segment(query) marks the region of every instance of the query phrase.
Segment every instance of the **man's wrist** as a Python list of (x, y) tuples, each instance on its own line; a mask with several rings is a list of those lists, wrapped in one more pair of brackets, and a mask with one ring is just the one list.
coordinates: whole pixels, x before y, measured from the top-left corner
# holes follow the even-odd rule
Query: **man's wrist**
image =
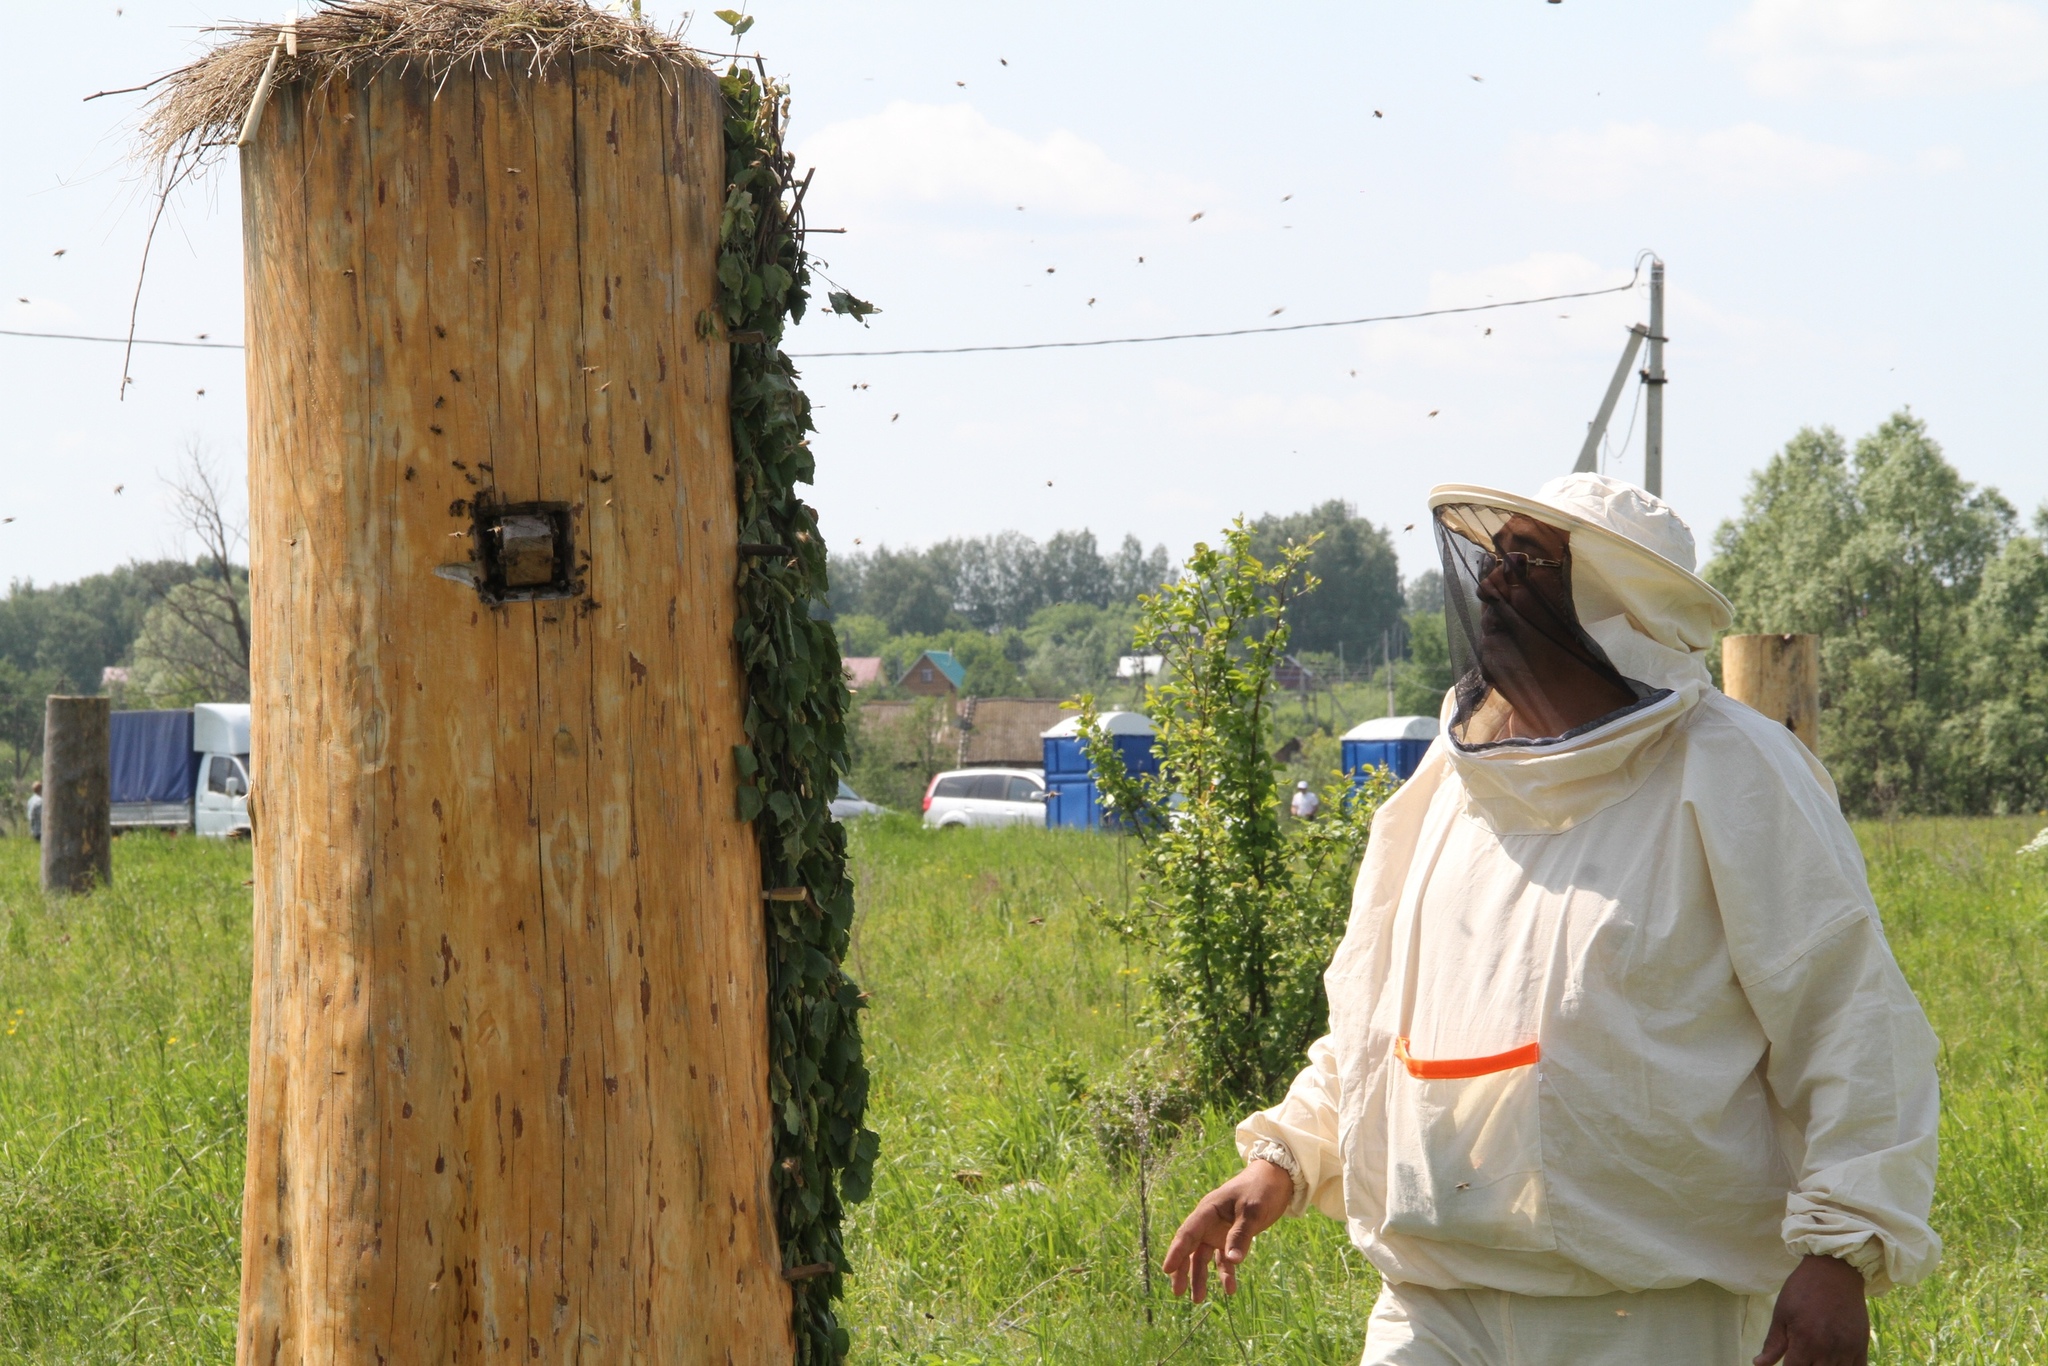
[(1261, 1138), (1252, 1145), (1246, 1155), (1248, 1163), (1266, 1162), (1286, 1173), (1290, 1183), (1291, 1192), (1287, 1213), (1297, 1215), (1305, 1207), (1308, 1192), (1306, 1180), (1300, 1170), (1298, 1160), (1284, 1144), (1268, 1138)]

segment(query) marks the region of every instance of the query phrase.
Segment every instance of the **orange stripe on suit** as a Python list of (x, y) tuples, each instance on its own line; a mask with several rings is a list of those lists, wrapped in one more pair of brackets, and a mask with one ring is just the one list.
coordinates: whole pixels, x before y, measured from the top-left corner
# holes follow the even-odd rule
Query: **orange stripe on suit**
[(1540, 1060), (1540, 1044), (1535, 1042), (1501, 1053), (1484, 1057), (1459, 1059), (1417, 1059), (1410, 1054), (1407, 1037), (1398, 1037), (1395, 1043), (1395, 1055), (1413, 1077), (1427, 1080), (1464, 1079), (1534, 1064)]

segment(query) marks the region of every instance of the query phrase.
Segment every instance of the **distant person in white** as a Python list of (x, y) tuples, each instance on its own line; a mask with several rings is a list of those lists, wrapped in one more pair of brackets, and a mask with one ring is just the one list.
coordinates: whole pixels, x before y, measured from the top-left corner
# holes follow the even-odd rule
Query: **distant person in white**
[(1319, 814), (1321, 802), (1317, 794), (1310, 790), (1309, 785), (1305, 780), (1297, 781), (1296, 789), (1292, 796), (1290, 807), (1291, 815), (1299, 819), (1311, 819)]
[(31, 792), (26, 804), (26, 813), (30, 837), (39, 842), (42, 835), (42, 818), (43, 800), (40, 780), (32, 783)]
[(1941, 1254), (1929, 1219), (1938, 1144), (1937, 1041), (1889, 950), (1856, 844), (1825, 769), (1786, 728), (1713, 688), (1704, 655), (1732, 616), (1725, 598), (1695, 575), (1692, 532), (1660, 499), (1605, 475), (1578, 473), (1527, 497), (1456, 485), (1432, 491), (1453, 668), (1442, 733), (1412, 778), (1376, 812), (1347, 930), (1326, 974), (1330, 1026), (1283, 1100), (1238, 1126), (1245, 1170), (1206, 1197), (1178, 1230), (1164, 1263), (1176, 1291), (1203, 1297), (1212, 1265), (1229, 1292), (1257, 1234), (1310, 1204), (1340, 1219), (1382, 1280), (1364, 1342), (1366, 1366), (1865, 1366), (1870, 1335), (1866, 1296), (1926, 1278)]

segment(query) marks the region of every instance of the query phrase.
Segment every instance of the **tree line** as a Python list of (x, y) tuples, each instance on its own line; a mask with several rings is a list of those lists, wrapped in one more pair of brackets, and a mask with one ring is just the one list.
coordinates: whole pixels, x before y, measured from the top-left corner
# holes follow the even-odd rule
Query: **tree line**
[[(2026, 525), (2001, 493), (1966, 482), (1916, 415), (1902, 410), (1852, 445), (1830, 427), (1802, 429), (1752, 477), (1741, 514), (1718, 528), (1704, 573), (1735, 603), (1737, 631), (1810, 631), (1823, 637), (1822, 752), (1849, 810), (1858, 814), (2021, 812), (2048, 807), (2048, 507)], [(832, 555), (829, 603), (846, 655), (880, 655), (894, 678), (925, 648), (950, 649), (967, 668), (966, 691), (977, 696), (1106, 694), (1139, 621), (1138, 599), (1176, 579), (1166, 549), (1127, 536), (1110, 552), (1085, 528), (1037, 542), (1018, 532)], [(40, 752), (43, 699), (49, 692), (97, 692), (108, 665), (129, 669), (122, 706), (248, 698), (248, 578), (209, 469), (194, 455), (173, 487), (177, 522), (202, 550), (197, 559), (138, 562), (59, 586), (17, 581), (0, 601), (0, 733), (18, 777)], [(1306, 662), (1380, 668), (1392, 653), (1397, 711), (1433, 714), (1449, 681), (1438, 574), (1430, 570), (1403, 584), (1388, 533), (1339, 499), (1293, 514), (1262, 517), (1249, 525), (1249, 551), (1268, 565), (1319, 535), (1305, 564), (1320, 586), (1289, 604), (1290, 651)]]
[[(202, 701), (249, 700), (249, 590), (247, 567), (237, 561), (243, 547), (241, 527), (225, 511), (224, 488), (214, 467), (193, 447), (169, 485), (174, 523), (200, 549), (195, 560), (139, 561), (69, 583), (42, 587), (16, 580), (0, 603), (0, 743), (6, 744), (17, 784), (40, 755), (47, 695), (109, 692), (118, 707), (183, 707)], [(106, 670), (123, 669), (126, 681), (108, 683)]]
[[(925, 549), (876, 548), (831, 556), (829, 605), (846, 655), (882, 657), (887, 675), (895, 678), (925, 649), (950, 649), (967, 669), (966, 692), (981, 696), (1018, 694), (1065, 696), (1100, 687), (1113, 676), (1118, 656), (1130, 653), (1139, 598), (1171, 582), (1176, 574), (1163, 544), (1146, 551), (1137, 537), (1126, 534), (1116, 551), (1105, 553), (1091, 530), (1059, 531), (1042, 544), (1018, 532), (941, 541)], [(1289, 608), (1295, 646), (1300, 652), (1369, 666), (1389, 645), (1398, 659), (1406, 639), (1403, 588), (1389, 535), (1343, 500), (1331, 500), (1298, 514), (1264, 516), (1249, 526), (1256, 554), (1276, 561), (1285, 545), (1315, 543), (1307, 563), (1321, 586)]]
[(1831, 427), (1801, 429), (1751, 480), (1741, 515), (1718, 528), (1706, 576), (1734, 601), (1737, 631), (1818, 633), (1823, 639), (1821, 751), (1849, 811), (1859, 814), (2032, 812), (2048, 804), (2048, 506), (2036, 512), (2029, 530), (1999, 491), (1965, 482), (1920, 419), (1907, 410), (1894, 415), (1851, 446)]

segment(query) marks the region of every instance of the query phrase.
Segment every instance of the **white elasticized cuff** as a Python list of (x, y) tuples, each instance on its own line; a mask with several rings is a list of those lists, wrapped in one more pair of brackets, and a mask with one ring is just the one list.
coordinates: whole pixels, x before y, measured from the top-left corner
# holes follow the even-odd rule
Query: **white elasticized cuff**
[(1889, 1287), (1885, 1245), (1881, 1237), (1871, 1233), (1859, 1241), (1851, 1242), (1838, 1234), (1810, 1236), (1793, 1240), (1787, 1247), (1796, 1255), (1830, 1256), (1845, 1262), (1861, 1274), (1867, 1286), (1878, 1292)]
[(1300, 1215), (1305, 1211), (1308, 1195), (1308, 1186), (1294, 1155), (1284, 1144), (1269, 1138), (1261, 1138), (1252, 1145), (1246, 1156), (1247, 1162), (1264, 1160), (1280, 1167), (1289, 1174), (1293, 1193), (1286, 1213), (1291, 1216)]
[(1881, 1239), (1873, 1235), (1859, 1245), (1836, 1254), (1841, 1259), (1859, 1271), (1867, 1283), (1875, 1280), (1884, 1273), (1886, 1261), (1884, 1247)]

